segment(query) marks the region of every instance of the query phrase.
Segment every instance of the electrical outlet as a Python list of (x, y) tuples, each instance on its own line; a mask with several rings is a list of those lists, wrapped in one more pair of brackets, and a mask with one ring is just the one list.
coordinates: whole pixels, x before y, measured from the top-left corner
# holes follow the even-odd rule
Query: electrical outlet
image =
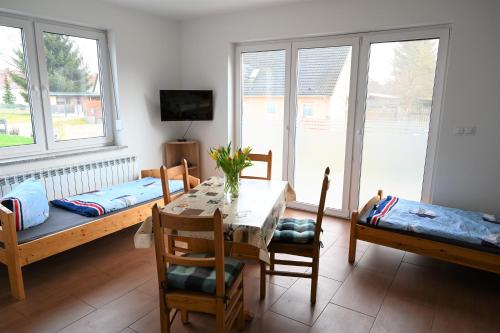
[(476, 127), (474, 126), (472, 127), (465, 127), (464, 130), (463, 134), (466, 135), (470, 136), (474, 136), (476, 132)]
[(466, 130), (462, 127), (456, 127), (454, 131), (455, 135), (463, 135), (465, 131)]

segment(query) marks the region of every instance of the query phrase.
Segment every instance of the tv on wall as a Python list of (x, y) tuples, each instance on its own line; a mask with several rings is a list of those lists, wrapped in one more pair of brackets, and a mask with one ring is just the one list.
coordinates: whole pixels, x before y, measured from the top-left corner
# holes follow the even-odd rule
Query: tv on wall
[(160, 90), (161, 120), (164, 121), (188, 121), (211, 120), (213, 119), (213, 94), (211, 90)]

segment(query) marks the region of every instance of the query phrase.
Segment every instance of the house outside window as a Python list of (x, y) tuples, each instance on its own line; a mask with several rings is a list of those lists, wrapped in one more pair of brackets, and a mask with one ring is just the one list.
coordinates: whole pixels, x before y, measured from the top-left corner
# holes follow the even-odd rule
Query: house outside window
[(308, 118), (313, 117), (314, 113), (314, 109), (312, 104), (308, 103), (304, 103), (303, 106), (303, 118)]
[(272, 102), (267, 102), (266, 105), (266, 112), (269, 114), (276, 114), (278, 110), (276, 103)]

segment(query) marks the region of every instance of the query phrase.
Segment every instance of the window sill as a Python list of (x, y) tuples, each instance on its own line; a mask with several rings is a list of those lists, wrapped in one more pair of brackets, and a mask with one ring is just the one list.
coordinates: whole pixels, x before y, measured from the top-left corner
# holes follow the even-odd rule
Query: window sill
[(70, 150), (51, 152), (46, 152), (39, 154), (22, 156), (3, 159), (0, 160), (0, 167), (10, 165), (22, 163), (28, 163), (40, 161), (60, 158), (69, 156), (86, 155), (84, 154), (97, 153), (110, 151), (121, 150), (129, 147), (122, 145), (109, 145), (111, 146), (106, 146), (90, 148), (83, 148), (76, 150)]

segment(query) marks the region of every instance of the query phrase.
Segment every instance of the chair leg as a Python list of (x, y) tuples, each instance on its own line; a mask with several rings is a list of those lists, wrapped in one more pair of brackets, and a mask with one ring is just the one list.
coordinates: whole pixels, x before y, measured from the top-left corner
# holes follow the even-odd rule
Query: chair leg
[(245, 321), (244, 302), (244, 287), (243, 280), (242, 278), (241, 287), (242, 292), (240, 301), (241, 303), (241, 307), (238, 316), (238, 322), (237, 324), (238, 330), (242, 331), (244, 329), (245, 325)]
[(216, 332), (219, 333), (224, 333), (225, 331), (225, 322), (226, 318), (225, 313), (225, 306), (222, 300), (218, 298), (216, 306)]
[(348, 257), (348, 261), (351, 265), (355, 262), (356, 250), (357, 241), (356, 232), (356, 226), (358, 214), (354, 211), (351, 218), (350, 230), (349, 251)]
[(270, 270), (273, 271), (275, 270), (275, 254), (276, 253), (272, 252), (270, 254)]
[(319, 253), (317, 257), (316, 255), (316, 258), (313, 258), (313, 262), (311, 278), (311, 291), (310, 300), (311, 304), (315, 304), (316, 303), (317, 289), (318, 282), (319, 268)]
[(160, 308), (160, 319), (161, 329), (161, 333), (170, 333), (170, 309), (161, 309), (161, 306)]
[(186, 310), (181, 310), (181, 320), (183, 324), (187, 324), (189, 320), (189, 312)]
[(260, 300), (265, 299), (266, 295), (266, 263), (262, 261), (260, 263)]

